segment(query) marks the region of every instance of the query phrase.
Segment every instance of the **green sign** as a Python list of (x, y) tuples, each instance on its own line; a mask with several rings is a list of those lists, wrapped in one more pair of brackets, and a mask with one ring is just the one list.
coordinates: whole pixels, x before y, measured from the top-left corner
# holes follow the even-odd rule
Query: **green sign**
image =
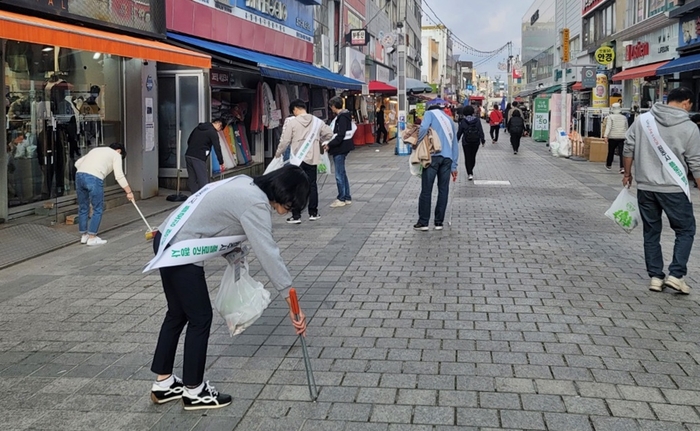
[(534, 99), (534, 109), (533, 124), (532, 128), (533, 132), (533, 140), (539, 142), (547, 142), (549, 138), (549, 98), (538, 98), (540, 97)]

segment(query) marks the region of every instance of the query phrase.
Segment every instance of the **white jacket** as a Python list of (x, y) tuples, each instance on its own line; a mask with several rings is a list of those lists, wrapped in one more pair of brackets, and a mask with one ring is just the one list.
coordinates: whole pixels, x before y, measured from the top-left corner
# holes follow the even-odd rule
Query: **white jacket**
[(603, 137), (611, 139), (624, 139), (628, 128), (628, 122), (627, 118), (623, 115), (619, 113), (612, 113), (607, 117), (605, 129)]

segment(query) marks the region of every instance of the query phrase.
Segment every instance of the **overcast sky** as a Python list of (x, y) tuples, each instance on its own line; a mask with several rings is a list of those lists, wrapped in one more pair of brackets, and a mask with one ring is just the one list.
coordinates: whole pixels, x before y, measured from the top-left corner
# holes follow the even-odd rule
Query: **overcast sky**
[[(423, 25), (431, 25), (435, 24), (426, 18), (426, 14), (434, 21), (434, 15), (428, 7), (429, 5), (441, 21), (460, 39), (474, 48), (484, 51), (491, 51), (499, 48), (509, 41), (513, 41), (513, 55), (519, 54), (521, 46), (521, 21), (525, 13), (533, 2), (532, 0), (422, 0), (424, 13)], [(507, 50), (485, 64), (477, 67), (478, 72), (488, 71), (490, 76), (498, 71), (498, 63), (507, 58)], [(483, 58), (466, 54), (455, 45), (454, 50), (455, 55), (460, 54), (460, 60), (477, 62)]]

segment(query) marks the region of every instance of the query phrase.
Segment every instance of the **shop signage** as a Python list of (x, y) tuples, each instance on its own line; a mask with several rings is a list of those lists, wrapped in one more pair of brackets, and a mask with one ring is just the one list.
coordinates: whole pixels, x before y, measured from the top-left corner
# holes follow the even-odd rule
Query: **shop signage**
[(534, 25), (537, 21), (539, 18), (539, 10), (540, 9), (536, 10), (534, 14), (531, 16), (530, 21), (530, 25)]
[(582, 16), (584, 16), (596, 9), (599, 6), (607, 0), (584, 0), (583, 5)]
[(597, 63), (603, 65), (608, 65), (612, 64), (615, 58), (615, 53), (614, 49), (608, 46), (602, 46), (596, 50), (594, 55)]
[(626, 61), (629, 61), (649, 55), (650, 51), (650, 47), (648, 42), (638, 42), (635, 44), (631, 44), (626, 46), (626, 51), (625, 49), (626, 57)]
[(236, 87), (235, 73), (226, 70), (218, 69), (210, 69), (210, 85), (213, 87), (223, 88), (230, 87)]
[(534, 99), (533, 135), (533, 140), (540, 142), (547, 142), (549, 133), (549, 98), (538, 98), (540, 97)]
[(365, 61), (366, 57), (364, 53), (346, 46), (345, 55), (345, 60), (344, 75), (348, 77), (362, 82), (366, 82), (365, 75)]
[(700, 16), (697, 14), (683, 21), (680, 27), (679, 31), (678, 48), (693, 45), (700, 43)]
[(165, 37), (165, 2), (158, 0), (115, 0), (107, 1), (85, 0), (0, 0), (0, 5), (7, 5), (30, 10), (32, 14), (38, 11), (47, 14), (58, 15), (73, 21), (90, 24), (97, 26), (105, 26), (138, 33), (143, 33)]
[(351, 29), (350, 32), (346, 36), (346, 42), (353, 46), (365, 46), (369, 43), (370, 37), (369, 32), (365, 29)]
[(376, 64), (376, 80), (382, 82), (387, 83), (392, 80), (391, 79), (391, 69), (385, 67), (378, 64)]
[(279, 0), (245, 0), (245, 6), (258, 11), (264, 14), (272, 17), (278, 20), (283, 21), (287, 20), (288, 13), (286, 4)]
[(582, 77), (581, 84), (583, 88), (592, 88), (596, 86), (596, 69), (593, 67), (583, 67), (582, 70)]

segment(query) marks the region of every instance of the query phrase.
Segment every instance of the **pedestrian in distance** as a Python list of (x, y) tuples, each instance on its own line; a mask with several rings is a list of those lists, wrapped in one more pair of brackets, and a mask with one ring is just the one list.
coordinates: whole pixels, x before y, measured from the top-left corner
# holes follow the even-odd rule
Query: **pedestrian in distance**
[(503, 121), (503, 114), (500, 110), (499, 106), (497, 103), (493, 105), (493, 109), (489, 116), (490, 132), (490, 136), (494, 145), (498, 142), (499, 133), (501, 124)]
[(463, 107), (463, 116), (459, 123), (457, 134), (457, 139), (462, 142), (462, 146), (465, 156), (465, 164), (469, 182), (473, 180), (474, 169), (476, 161), (476, 157), (480, 143), (483, 147), (485, 143), (485, 135), (479, 118), (475, 116), (474, 107), (470, 105)]
[[(209, 183), (209, 170), (207, 162), (212, 146), (219, 161), (223, 161), (223, 157), (219, 139), (218, 131), (222, 130), (223, 126), (223, 120), (219, 119), (215, 119), (211, 123), (207, 122), (201, 123), (190, 133), (187, 143), (188, 147), (185, 153), (185, 158), (188, 175), (188, 187), (193, 194)], [(225, 170), (225, 166), (221, 163), (220, 168), (221, 173)]]
[[(670, 91), (667, 97), (667, 104), (655, 103), (650, 112), (640, 115), (627, 132), (623, 155), (625, 173), (622, 182), (625, 187), (631, 186), (634, 172), (637, 185), (637, 198), (643, 225), (644, 251), (647, 273), (651, 279), (649, 289), (659, 292), (668, 287), (680, 293), (687, 294), (691, 290), (684, 279), (696, 229), (696, 224), (690, 197), (690, 189), (686, 173), (691, 170), (697, 179), (700, 174), (700, 132), (688, 115), (696, 98), (689, 88), (681, 87)], [(668, 268), (669, 276), (665, 276), (662, 249), (660, 242), (663, 212), (675, 233), (675, 241), (672, 261)]]
[(508, 115), (506, 117), (506, 128), (508, 128), (511, 117), (512, 118), (513, 114), (515, 111), (519, 111), (522, 117), (524, 118), (523, 113), (519, 106), (520, 106), (519, 102), (513, 100), (511, 109), (508, 111)]
[(521, 115), (521, 111), (514, 111), (509, 124), (510, 141), (514, 154), (518, 155), (520, 145), (520, 141), (525, 129), (525, 124), (524, 120)]
[[(289, 111), (294, 115), (287, 118), (284, 123), (280, 140), (275, 157), (281, 157), (290, 146), (292, 154), (297, 155), (295, 164), (300, 161), (299, 165), (309, 178), (310, 186), (310, 192), (308, 208), (309, 220), (314, 221), (320, 219), (318, 207), (317, 167), (321, 161), (321, 143), (332, 139), (332, 131), (329, 126), (313, 115), (307, 113), (306, 104), (303, 100), (297, 99), (290, 102)], [(291, 217), (286, 220), (288, 224), (301, 224), (301, 211), (297, 208), (293, 208)], [(302, 160), (298, 160), (301, 156)]]
[(436, 178), (438, 183), (438, 196), (435, 208), (434, 223), (435, 230), (442, 230), (448, 201), (450, 182), (450, 175), (456, 181), (459, 154), (459, 150), (455, 125), (451, 118), (446, 114), (440, 104), (436, 103), (429, 106), (425, 113), (420, 128), (417, 142), (421, 142), (426, 136), (431, 127), (439, 139), (441, 146), (441, 151), (431, 155), (431, 164), (421, 172), (421, 190), (419, 198), (419, 206), (418, 210), (419, 216), (418, 222), (414, 226), (414, 230), (421, 231), (427, 231), (429, 227), (432, 191)]
[[(133, 201), (134, 196), (122, 169), (122, 162), (126, 157), (126, 151), (122, 143), (114, 143), (107, 147), (96, 147), (75, 162), (76, 172), (76, 191), (78, 203), (78, 223), (81, 236), (80, 242), (89, 246), (101, 245), (107, 242), (97, 236), (103, 212), (104, 200), (104, 180), (110, 173), (114, 172), (115, 180), (124, 189), (128, 200)], [(92, 217), (89, 217), (90, 205), (93, 209)]]
[(376, 142), (379, 144), (387, 144), (388, 140), (388, 132), (386, 128), (384, 110), (385, 112), (385, 106), (381, 105), (376, 115), (377, 135)]
[[(168, 256), (171, 249), (177, 250), (178, 242), (245, 235), (271, 283), (289, 303), (289, 289), (292, 285), (292, 279), (281, 257), (279, 249), (272, 234), (272, 211), (282, 216), (290, 211), (300, 211), (306, 206), (309, 196), (309, 180), (303, 169), (293, 165), (287, 165), (279, 169), (253, 179), (244, 175), (218, 182), (218, 186), (208, 188), (186, 209), (178, 208), (159, 228), (154, 239), (153, 248), (158, 258), (162, 236), (171, 235), (161, 252)], [(167, 305), (166, 315), (162, 324), (150, 370), (158, 376), (151, 389), (151, 400), (158, 404), (181, 399), (185, 410), (215, 409), (229, 405), (232, 400), (230, 395), (220, 393), (204, 379), (208, 343), (213, 315), (203, 264), (204, 256), (200, 262), (159, 268)], [(180, 335), (186, 325), (182, 379), (175, 376), (173, 368)], [(303, 313), (295, 320), (290, 304), (290, 317), (297, 334), (304, 335), (307, 322)], [(182, 215), (184, 210), (192, 211), (188, 218)], [(181, 226), (177, 226), (178, 220), (184, 220)]]
[(628, 118), (621, 114), (621, 107), (619, 103), (614, 103), (611, 108), (611, 114), (607, 117), (605, 129), (603, 135), (605, 141), (608, 146), (608, 152), (606, 162), (606, 169), (611, 171), (616, 149), (619, 155), (620, 167), (619, 173), (624, 174), (623, 157), (623, 149), (625, 140), (625, 136), (628, 129)]
[(505, 132), (508, 132), (509, 128), (508, 127), (508, 123), (507, 119), (509, 118), (509, 113), (512, 108), (512, 106), (510, 102), (508, 104), (507, 102), (505, 109), (503, 113), (504, 117)]
[(336, 116), (331, 125), (334, 134), (332, 139), (324, 145), (329, 154), (333, 158), (335, 170), (336, 181), (338, 192), (337, 199), (329, 206), (333, 208), (343, 207), (352, 203), (349, 180), (346, 171), (346, 160), (349, 152), (354, 150), (353, 136), (356, 130), (353, 124), (351, 116), (348, 110), (343, 107), (344, 105), (341, 97), (335, 96), (329, 100), (330, 109)]

